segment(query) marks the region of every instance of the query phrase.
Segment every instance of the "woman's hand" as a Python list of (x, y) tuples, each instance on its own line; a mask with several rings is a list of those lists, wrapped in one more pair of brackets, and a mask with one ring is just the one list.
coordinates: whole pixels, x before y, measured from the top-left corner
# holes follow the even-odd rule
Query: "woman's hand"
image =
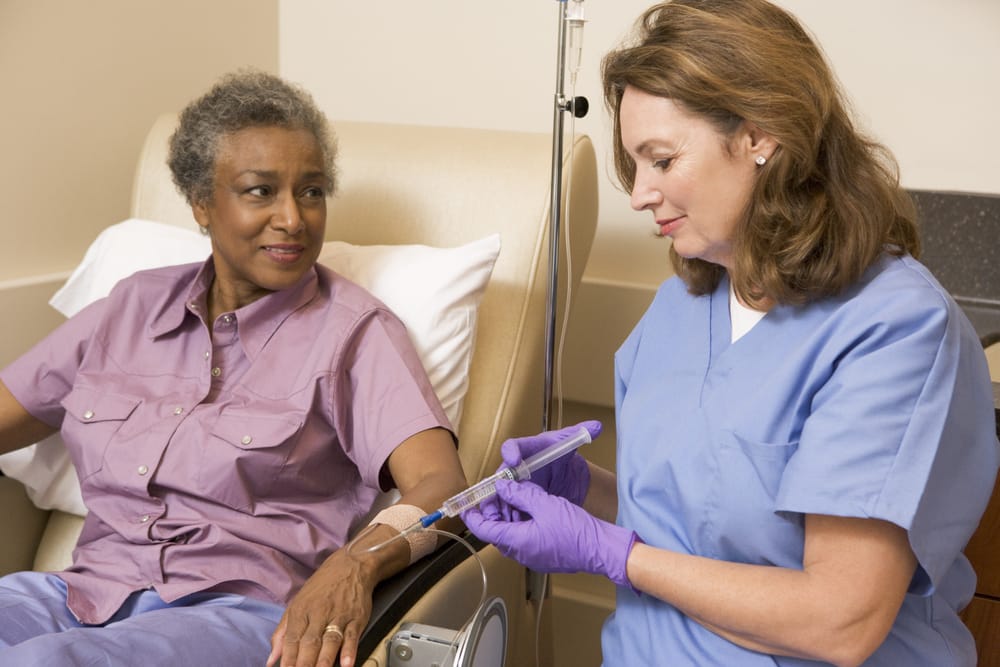
[[(307, 581), (289, 604), (272, 638), (272, 648), (266, 667), (331, 667), (340, 651), (339, 667), (352, 667), (356, 661), (360, 636), (370, 618), (373, 592), (377, 583), (407, 566), (410, 561), (410, 547), (405, 539), (390, 539), (398, 535), (397, 530), (385, 525), (377, 525), (358, 536), (353, 542), (333, 553)], [(424, 509), (439, 507), (443, 501), (465, 487), (466, 480), (450, 433), (442, 428), (433, 428), (413, 435), (398, 446), (389, 457), (386, 468), (400, 494), (399, 504), (415, 505)], [(458, 519), (448, 519), (435, 524), (439, 528), (455, 530), (458, 526)], [(366, 549), (382, 544), (375, 552)]]
[(352, 547), (344, 547), (332, 554), (306, 582), (290, 603), (272, 637), (272, 650), (266, 663), (267, 667), (331, 667), (340, 653), (340, 667), (351, 667), (355, 664), (360, 636), (369, 621), (374, 587), (383, 576), (387, 557), (391, 563), (389, 569), (399, 569), (408, 561), (408, 548), (404, 540), (395, 540), (379, 550), (378, 557), (364, 550), (397, 533), (384, 525), (370, 531)]
[(548, 494), (532, 482), (511, 482), (500, 479), (497, 483), (497, 502), (470, 509), (461, 515), (466, 525), (477, 537), (493, 544), (505, 555), (532, 569), (542, 572), (586, 572), (605, 576), (618, 585), (629, 586), (625, 565), (637, 538), (635, 532), (601, 520), (566, 499)]

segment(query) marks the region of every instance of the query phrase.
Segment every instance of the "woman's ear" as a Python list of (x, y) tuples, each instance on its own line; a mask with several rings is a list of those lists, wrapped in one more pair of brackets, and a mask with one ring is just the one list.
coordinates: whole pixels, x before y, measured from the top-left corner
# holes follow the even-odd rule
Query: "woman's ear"
[(209, 222), (209, 216), (207, 208), (204, 202), (200, 202), (191, 204), (192, 212), (194, 217), (202, 232), (207, 233)]
[(770, 159), (778, 146), (777, 140), (771, 135), (760, 128), (750, 121), (746, 121), (747, 142), (748, 152), (755, 157), (761, 156), (766, 160)]

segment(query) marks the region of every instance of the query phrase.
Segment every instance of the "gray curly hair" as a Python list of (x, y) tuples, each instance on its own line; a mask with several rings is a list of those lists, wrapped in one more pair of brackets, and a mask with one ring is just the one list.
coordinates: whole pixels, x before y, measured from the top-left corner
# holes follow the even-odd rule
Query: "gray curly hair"
[(307, 91), (271, 74), (254, 70), (242, 70), (223, 76), (207, 93), (190, 103), (181, 113), (178, 127), (170, 138), (168, 162), (175, 185), (190, 205), (211, 201), (217, 151), (221, 137), (250, 127), (277, 127), (308, 131), (314, 136), (321, 152), (328, 192), (333, 194), (336, 184), (336, 142), (326, 118)]

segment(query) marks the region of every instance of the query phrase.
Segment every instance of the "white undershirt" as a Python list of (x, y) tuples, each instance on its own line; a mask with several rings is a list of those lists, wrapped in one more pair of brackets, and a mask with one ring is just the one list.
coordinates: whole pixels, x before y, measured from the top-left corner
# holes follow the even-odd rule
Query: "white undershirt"
[(732, 327), (731, 336), (731, 342), (735, 342), (753, 328), (765, 315), (767, 311), (760, 311), (752, 309), (740, 303), (737, 299), (731, 283), (729, 284), (729, 303)]

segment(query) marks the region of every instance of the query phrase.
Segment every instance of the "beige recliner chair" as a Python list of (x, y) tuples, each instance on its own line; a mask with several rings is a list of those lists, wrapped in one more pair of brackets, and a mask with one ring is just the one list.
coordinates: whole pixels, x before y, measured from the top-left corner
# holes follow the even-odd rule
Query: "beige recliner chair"
[[(480, 306), (476, 339), (460, 431), (459, 453), (470, 483), (494, 471), (499, 462), (499, 445), (505, 438), (539, 432), (542, 418), (545, 310), (547, 297), (551, 138), (548, 134), (342, 122), (333, 124), (339, 139), (340, 190), (329, 206), (328, 238), (359, 244), (417, 244), (452, 247), (499, 232), (502, 247)], [(465, 550), (453, 544), (379, 587), (373, 617), (362, 646), (369, 667), (387, 667), (386, 642), (402, 620), (458, 629), (480, 602), (480, 568)], [(0, 546), (0, 569), (59, 569), (67, 563), (83, 520), (64, 513), (37, 510), (14, 480), (1, 478), (0, 487), (2, 542)], [(159, 117), (149, 133), (136, 170), (131, 216), (195, 228), (190, 210), (173, 186), (165, 162), (166, 142), (176, 122), (174, 113)], [(572, 201), (564, 205), (571, 218), (562, 230), (571, 236), (572, 276), (561, 276), (561, 290), (579, 283), (595, 232), (597, 213), (597, 175), (594, 151), (588, 138), (580, 135), (567, 145), (563, 179), (573, 177)], [(526, 571), (487, 545), (478, 552), (488, 572), (489, 595), (503, 598), (508, 616), (507, 665), (529, 665), (535, 662), (535, 604), (526, 598)], [(564, 275), (567, 264), (564, 255), (559, 264)]]

